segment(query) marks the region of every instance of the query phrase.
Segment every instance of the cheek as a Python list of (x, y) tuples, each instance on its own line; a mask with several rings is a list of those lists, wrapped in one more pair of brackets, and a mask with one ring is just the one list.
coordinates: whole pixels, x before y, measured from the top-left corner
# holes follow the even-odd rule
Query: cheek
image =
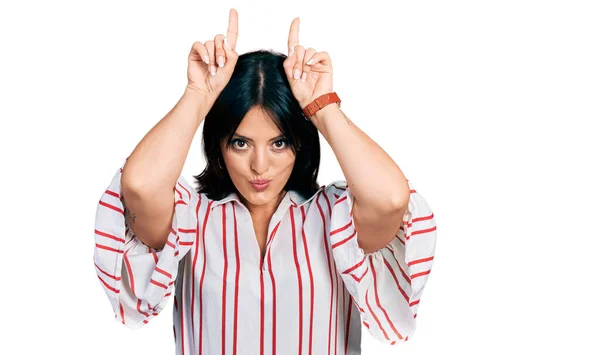
[(243, 172), (244, 166), (247, 164), (243, 158), (239, 156), (231, 155), (229, 155), (224, 157), (228, 172), (232, 175), (238, 175)]

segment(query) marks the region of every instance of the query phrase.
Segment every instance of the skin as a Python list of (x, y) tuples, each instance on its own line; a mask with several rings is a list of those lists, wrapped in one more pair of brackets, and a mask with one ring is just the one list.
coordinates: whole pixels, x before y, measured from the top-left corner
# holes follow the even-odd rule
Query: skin
[[(359, 245), (367, 253), (382, 249), (391, 242), (403, 221), (403, 217), (408, 208), (410, 193), (408, 182), (401, 169), (383, 149), (349, 119), (337, 104), (329, 104), (309, 118), (330, 145), (342, 170), (344, 176), (354, 196), (352, 210)], [(272, 150), (269, 140), (279, 134), (274, 125), (260, 119), (260, 113), (252, 111), (247, 117), (248, 124), (244, 124), (245, 135), (257, 140), (248, 146), (249, 151), (244, 153), (224, 151), (226, 161), (230, 162), (232, 179), (253, 217), (259, 243), (265, 227), (285, 193), (282, 189), (290, 175), (293, 163), (291, 151), (281, 156)], [(283, 65), (293, 95), (303, 108), (321, 96), (333, 91), (333, 64), (327, 51), (318, 52), (312, 48), (306, 48), (299, 44), (299, 18), (295, 18), (290, 26), (288, 41), (289, 54)], [(224, 87), (237, 61), (236, 45), (238, 34), (237, 10), (231, 8), (227, 36), (219, 35), (206, 46), (198, 46), (198, 53), (206, 56), (208, 65), (214, 65), (216, 56), (219, 66), (214, 75), (206, 75), (206, 83), (200, 89)], [(263, 193), (254, 192), (249, 182), (252, 178), (273, 178), (272, 185)], [(268, 134), (259, 128), (270, 127)]]
[[(282, 133), (261, 108), (255, 106), (246, 115), (237, 129), (232, 140), (234, 142), (232, 146), (225, 148), (225, 141), (220, 142), (226, 169), (239, 193), (239, 197), (250, 212), (257, 228), (266, 231), (264, 224), (268, 223), (280, 202), (287, 192), (284, 187), (292, 173), (295, 160), (294, 152), (286, 140), (282, 140)], [(255, 179), (267, 179), (272, 180), (265, 191), (257, 191), (250, 182)]]

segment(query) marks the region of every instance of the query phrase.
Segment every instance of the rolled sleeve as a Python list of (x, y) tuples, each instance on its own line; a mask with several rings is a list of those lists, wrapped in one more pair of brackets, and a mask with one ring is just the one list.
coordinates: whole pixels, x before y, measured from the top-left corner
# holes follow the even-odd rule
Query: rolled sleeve
[(109, 186), (102, 195), (96, 211), (94, 237), (95, 241), (94, 262), (97, 276), (112, 306), (116, 319), (131, 328), (139, 328), (161, 312), (173, 291), (178, 272), (179, 261), (189, 252), (195, 241), (198, 220), (196, 210), (200, 198), (197, 192), (180, 176), (174, 188), (174, 202), (175, 208), (171, 231), (163, 250), (157, 250), (145, 245), (136, 237), (125, 216), (125, 208), (122, 197), (121, 180), (122, 167), (115, 174)]
[(360, 313), (362, 321), (372, 336), (382, 342), (390, 344), (408, 340), (415, 332), (417, 312), (425, 285), (428, 279), (433, 263), (437, 234), (435, 219), (432, 211), (423, 196), (418, 193), (410, 180), (409, 185), (411, 191), (408, 209), (403, 217), (403, 223), (396, 233), (395, 237), (386, 247), (366, 255), (358, 243), (358, 234), (352, 214), (353, 195), (345, 181), (339, 180), (326, 187), (327, 193), (335, 203), (332, 209), (329, 238), (337, 270)]

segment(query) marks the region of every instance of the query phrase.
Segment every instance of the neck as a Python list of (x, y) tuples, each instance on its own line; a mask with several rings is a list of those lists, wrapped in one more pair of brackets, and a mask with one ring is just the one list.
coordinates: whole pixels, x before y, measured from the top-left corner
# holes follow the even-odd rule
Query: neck
[(250, 203), (245, 199), (241, 197), (242, 201), (246, 206), (250, 212), (251, 216), (256, 219), (261, 220), (270, 220), (282, 200), (285, 196), (287, 192), (286, 190), (282, 190), (278, 196), (270, 202), (264, 205), (254, 205)]

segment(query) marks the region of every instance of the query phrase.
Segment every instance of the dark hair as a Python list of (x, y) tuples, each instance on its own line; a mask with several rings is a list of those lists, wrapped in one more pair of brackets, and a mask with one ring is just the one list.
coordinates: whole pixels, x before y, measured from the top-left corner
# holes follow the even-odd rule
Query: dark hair
[(225, 167), (220, 145), (223, 139), (227, 139), (227, 146), (231, 146), (231, 139), (246, 113), (255, 106), (260, 107), (277, 126), (282, 133), (295, 154), (295, 163), (290, 177), (284, 187), (286, 191), (294, 190), (307, 199), (319, 189), (317, 178), (320, 162), (320, 147), (318, 131), (313, 124), (305, 119), (298, 101), (294, 97), (283, 67), (286, 55), (268, 50), (259, 50), (240, 55), (230, 80), (218, 97), (204, 120), (203, 137), (203, 148), (207, 164), (203, 172), (194, 176), (198, 186), (196, 190), (200, 193), (205, 193), (210, 199), (217, 200), (224, 198), (230, 193), (237, 191)]

